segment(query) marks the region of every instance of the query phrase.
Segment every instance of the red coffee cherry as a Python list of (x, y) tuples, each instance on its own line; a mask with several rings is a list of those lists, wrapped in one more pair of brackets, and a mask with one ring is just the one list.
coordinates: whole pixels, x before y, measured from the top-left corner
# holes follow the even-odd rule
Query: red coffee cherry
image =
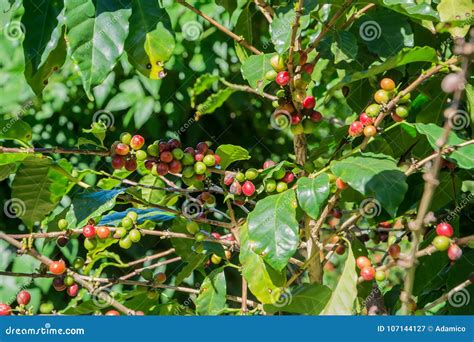
[(290, 183), (294, 181), (295, 176), (292, 171), (287, 171), (285, 174), (285, 175), (281, 180), (286, 183)]
[(280, 71), (277, 75), (275, 80), (277, 84), (281, 85), (279, 86), (284, 86), (288, 84), (290, 81), (290, 76), (288, 72), (286, 71)]
[(386, 91), (390, 91), (394, 90), (396, 86), (394, 81), (392, 79), (388, 78), (385, 78), (381, 80), (380, 85), (381, 88)]
[(74, 285), (70, 285), (67, 289), (67, 294), (72, 297), (78, 296), (77, 295), (79, 290), (79, 286), (76, 284), (72, 284)]
[(389, 255), (394, 259), (398, 259), (400, 255), (401, 249), (399, 245), (397, 244), (393, 244), (389, 246)]
[(363, 269), (372, 265), (370, 260), (367, 257), (363, 256), (359, 256), (356, 260), (356, 264), (358, 268), (362, 270)]
[(31, 296), (29, 292), (25, 290), (21, 290), (17, 295), (17, 297), (16, 299), (18, 304), (22, 305), (26, 305), (30, 302)]
[(448, 223), (442, 222), (443, 223), (439, 223), (436, 227), (436, 231), (437, 235), (449, 237), (452, 237), (454, 233), (454, 230), (452, 226)]
[(263, 169), (266, 169), (274, 166), (277, 164), (274, 161), (270, 160), (266, 160), (263, 165)]
[(134, 150), (138, 150), (142, 148), (145, 142), (144, 138), (140, 135), (136, 135), (134, 136), (133, 136), (130, 142), (130, 148), (131, 146)]
[(370, 281), (374, 279), (375, 274), (375, 270), (374, 267), (370, 266), (362, 269), (360, 273), (361, 277), (366, 281)]
[(50, 272), (56, 275), (60, 275), (64, 273), (66, 268), (65, 265), (64, 261), (60, 260), (61, 261), (54, 261), (50, 264), (49, 268)]
[(125, 163), (125, 161), (122, 156), (118, 155), (116, 155), (112, 157), (112, 165), (113, 169), (121, 169), (124, 167)]
[(96, 230), (94, 226), (92, 225), (87, 225), (83, 227), (83, 236), (90, 239), (91, 238), (93, 238), (96, 234)]
[(307, 109), (311, 109), (315, 107), (316, 102), (315, 98), (312, 96), (306, 96), (303, 101), (302, 103), (303, 107)]
[(312, 111), (310, 115), (310, 120), (313, 122), (320, 122), (322, 119), (322, 114), (318, 111)]
[(349, 135), (353, 136), (357, 136), (363, 133), (364, 125), (359, 121), (355, 121), (351, 123), (351, 124), (348, 131)]
[(348, 187), (348, 184), (344, 182), (341, 178), (337, 178), (335, 183), (337, 188), (341, 190), (342, 190)]
[(373, 124), (374, 120), (365, 113), (361, 113), (359, 117), (359, 121), (365, 126), (368, 126)]
[(459, 259), (462, 255), (462, 250), (459, 246), (455, 244), (451, 244), (451, 245), (448, 250), (448, 256), (450, 260), (454, 261)]
[(247, 181), (243, 184), (242, 188), (242, 192), (245, 196), (249, 197), (253, 195), (255, 192), (255, 186), (251, 181)]
[(109, 237), (110, 235), (110, 229), (107, 227), (102, 226), (97, 228), (97, 233), (96, 231), (97, 236), (101, 239), (105, 239)]
[(0, 316), (7, 316), (11, 315), (11, 311), (12, 311), (11, 307), (7, 304), (3, 303), (0, 303)]
[(128, 171), (132, 172), (136, 170), (137, 168), (137, 163), (135, 159), (130, 159), (125, 162), (125, 169)]
[(105, 315), (108, 316), (120, 316), (120, 313), (116, 310), (110, 310), (106, 312)]

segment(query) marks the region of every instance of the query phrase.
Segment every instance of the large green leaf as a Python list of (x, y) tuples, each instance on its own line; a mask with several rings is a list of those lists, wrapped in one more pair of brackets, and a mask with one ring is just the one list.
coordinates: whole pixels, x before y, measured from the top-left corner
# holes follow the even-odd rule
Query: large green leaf
[(297, 193), (298, 201), (301, 207), (311, 218), (316, 219), (318, 218), (322, 208), (326, 201), (330, 193), (330, 187), (329, 178), (327, 174), (324, 173), (315, 178), (310, 178), (304, 177), (299, 179), (297, 183)]
[[(280, 15), (273, 20), (270, 26), (271, 34), (271, 39), (275, 47), (275, 51), (281, 54), (285, 52), (289, 49), (290, 45), (292, 27), (295, 17), (295, 10), (290, 10), (285, 13)], [(300, 23), (298, 31), (298, 36), (300, 34), (301, 30), (306, 28), (309, 24), (310, 15), (304, 15), (300, 17)]]
[(391, 69), (393, 69), (406, 64), (417, 62), (430, 62), (434, 63), (438, 61), (438, 58), (435, 49), (427, 46), (423, 47), (405, 48), (396, 55), (387, 59), (382, 63), (373, 65), (367, 70), (350, 74), (344, 77), (341, 82), (336, 85), (333, 89), (340, 89), (345, 85), (362, 79), (374, 77), (379, 74)]
[(375, 2), (382, 4), (381, 5), (411, 18), (421, 20), (438, 21), (439, 19), (438, 13), (430, 6), (430, 4), (425, 2), (421, 3), (410, 0), (380, 0)]
[(441, 22), (451, 24), (458, 24), (462, 27), (453, 27), (447, 29), (453, 36), (461, 37), (465, 36), (469, 29), (472, 24), (473, 6), (472, 0), (441, 0), (439, 3), (437, 8)]
[(67, 177), (57, 171), (55, 162), (48, 158), (43, 158), (27, 157), (19, 168), (12, 185), (12, 207), (16, 203), (18, 206), (16, 213), (30, 230), (35, 223), (44, 219), (56, 206), (62, 197), (66, 193), (68, 182)]
[(247, 224), (240, 227), (240, 243), (241, 241), (239, 258), (242, 265), (242, 273), (247, 281), (250, 290), (260, 302), (268, 304), (273, 304), (280, 298), (281, 292), (281, 287), (284, 286), (285, 280), (285, 276), (283, 272), (278, 272), (264, 262), (263, 258), (258, 254), (254, 252), (253, 247), (249, 240)]
[(196, 300), (196, 312), (200, 315), (217, 315), (225, 308), (226, 302), (226, 291), (227, 293), (226, 281), (224, 271), (224, 266), (211, 272), (204, 280), (201, 286), (199, 295)]
[(0, 165), (4, 165), (21, 161), (28, 157), (28, 153), (0, 153)]
[(203, 265), (205, 261), (208, 257), (206, 254), (197, 254), (188, 260), (188, 264), (177, 274), (175, 282), (175, 285), (179, 285), (184, 280), (190, 276), (196, 268)]
[(239, 146), (235, 145), (227, 144), (223, 144), (225, 145), (220, 145), (217, 149), (215, 153), (221, 157), (221, 161), (220, 165), (222, 169), (226, 169), (228, 166), (234, 162), (242, 160), (247, 160), (251, 158), (247, 150)]
[[(449, 154), (448, 158), (455, 160), (458, 166), (465, 169), (474, 169), (474, 145), (472, 144), (458, 149)], [(437, 150), (437, 141), (442, 135), (444, 129), (434, 124), (420, 124), (416, 124), (416, 128), (420, 134), (425, 135), (433, 149)], [(449, 146), (456, 145), (465, 142), (465, 140), (461, 139), (454, 132), (450, 132), (447, 144)]]
[(332, 291), (327, 286), (318, 284), (304, 284), (300, 286), (283, 293), (278, 303), (264, 305), (265, 312), (272, 313), (281, 311), (285, 312), (309, 315), (318, 315), (326, 306), (331, 296)]
[(265, 79), (265, 75), (268, 71), (273, 70), (272, 66), (270, 64), (270, 60), (273, 54), (262, 54), (258, 55), (253, 55), (248, 58), (242, 65), (242, 74), (244, 78), (248, 81), (251, 87), (262, 91), (266, 85), (270, 83), (270, 81)]
[(368, 197), (374, 198), (393, 216), (395, 215), (398, 207), (402, 201), (408, 188), (405, 175), (397, 167), (396, 161), (392, 158), (386, 155), (369, 153), (361, 154), (360, 153), (342, 160), (331, 163), (331, 171), (347, 183), (353, 188)]
[(284, 270), (289, 260), (296, 251), (299, 243), (298, 222), (296, 219), (296, 209), (297, 205), (296, 200), (295, 191), (291, 189), (279, 194), (270, 196), (259, 201), (254, 209), (248, 216), (248, 227), (250, 243), (253, 244), (255, 252), (263, 256), (265, 261), (278, 271)]
[(162, 22), (157, 25), (156, 29), (146, 34), (145, 43), (145, 51), (148, 58), (150, 67), (148, 77), (152, 79), (161, 79), (167, 74), (164, 70), (164, 64), (172, 55), (175, 45), (174, 35), (168, 30)]
[(26, 31), (23, 47), (25, 58), (25, 73), (26, 79), (36, 94), (40, 94), (47, 83), (48, 78), (52, 73), (63, 65), (66, 57), (66, 44), (63, 35), (63, 19), (62, 10), (63, 6), (62, 2), (53, 0), (36, 1), (32, 0), (23, 1), (25, 12), (21, 19)]
[(67, 29), (68, 52), (72, 59), (76, 63), (83, 82), (84, 89), (88, 97), (92, 99), (91, 87), (99, 84), (105, 80), (114, 67), (124, 50), (124, 43), (128, 33), (129, 25), (128, 20), (131, 14), (129, 0), (124, 1), (88, 0), (65, 0), (65, 21)]
[(196, 80), (191, 91), (191, 106), (194, 107), (195, 105), (196, 97), (201, 94), (205, 91), (210, 89), (214, 83), (218, 81), (220, 76), (207, 73), (202, 75), (197, 79)]
[[(164, 24), (163, 28), (169, 29), (171, 24), (169, 16), (165, 9), (161, 8), (157, 0), (132, 1), (132, 13), (129, 22), (130, 22), (129, 33), (125, 42), (125, 48), (130, 63), (141, 73), (149, 77), (154, 73), (158, 76), (157, 65), (153, 67), (149, 57), (145, 49), (145, 42), (152, 37), (156, 39), (156, 33), (152, 33), (156, 30), (159, 23)], [(158, 44), (166, 43), (159, 38), (163, 37), (158, 37)], [(160, 61), (164, 62), (170, 58), (168, 56), (165, 60)], [(174, 38), (172, 44), (174, 45)]]
[(11, 119), (0, 120), (0, 139), (11, 140), (19, 140), (25, 142), (29, 142), (32, 138), (32, 129), (29, 124), (23, 121), (18, 118), (9, 118)]
[(198, 117), (206, 114), (210, 114), (214, 112), (218, 108), (222, 106), (227, 100), (236, 90), (229, 88), (224, 88), (217, 91), (217, 92), (209, 96), (205, 101), (205, 102), (198, 105), (196, 111), (196, 116)]
[(350, 244), (348, 243), (349, 246), (348, 251), (348, 255), (343, 268), (342, 273), (332, 294), (327, 304), (322, 312), (323, 315), (349, 315), (353, 314), (353, 310), (354, 302), (357, 297), (357, 283), (358, 277), (356, 271), (355, 258)]

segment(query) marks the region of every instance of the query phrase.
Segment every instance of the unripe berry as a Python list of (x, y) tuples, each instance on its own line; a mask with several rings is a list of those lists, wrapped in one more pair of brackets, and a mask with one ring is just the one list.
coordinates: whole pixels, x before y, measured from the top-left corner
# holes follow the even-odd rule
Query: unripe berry
[(136, 160), (140, 161), (144, 161), (147, 157), (148, 156), (146, 152), (142, 150), (137, 150), (135, 154)]
[(385, 272), (380, 270), (378, 271), (376, 271), (375, 276), (376, 281), (380, 282), (385, 280), (386, 278)]
[(275, 80), (278, 85), (283, 86), (287, 85), (290, 81), (290, 77), (288, 72), (286, 71), (280, 71), (277, 75)]
[(255, 192), (255, 188), (254, 184), (250, 181), (246, 181), (243, 185), (242, 188), (242, 192), (245, 196), (249, 197), (253, 195)]
[(371, 125), (367, 126), (366, 126), (363, 131), (365, 136), (367, 137), (371, 137), (376, 135), (377, 134), (377, 130), (375, 126)]
[(409, 115), (409, 111), (408, 111), (407, 107), (400, 105), (396, 107), (395, 114), (399, 117), (403, 119), (407, 117)]
[(72, 266), (75, 270), (77, 270), (81, 269), (84, 265), (85, 262), (83, 258), (79, 257), (78, 257), (73, 261)]
[(295, 125), (292, 125), (290, 129), (293, 134), (295, 135), (299, 135), (304, 133), (304, 126), (300, 123), (299, 123)]
[(220, 263), (222, 260), (223, 259), (219, 256), (215, 254), (212, 254), (211, 258), (211, 262), (216, 265), (219, 264), (220, 264)]
[(130, 147), (134, 149), (134, 150), (138, 150), (142, 148), (145, 142), (144, 138), (140, 135), (136, 135), (134, 136), (133, 136), (130, 142)]
[(279, 72), (284, 70), (285, 68), (285, 64), (283, 59), (280, 55), (276, 54), (277, 55), (272, 56), (270, 60), (270, 63), (275, 72)]
[(448, 250), (450, 244), (450, 240), (448, 237), (444, 236), (436, 236), (433, 240), (433, 242), (432, 242), (435, 248), (439, 251), (444, 251)]
[(203, 161), (205, 165), (209, 167), (213, 167), (216, 163), (215, 156), (213, 154), (209, 154), (209, 155), (204, 156)]
[(197, 175), (204, 175), (207, 170), (207, 169), (206, 165), (202, 162), (196, 162), (194, 166), (194, 170)]
[(462, 256), (462, 252), (461, 248), (457, 245), (456, 244), (452, 244), (449, 248), (448, 251), (448, 255), (449, 259), (453, 261), (457, 260)]
[(371, 104), (366, 108), (365, 112), (368, 116), (373, 118), (374, 117), (378, 116), (379, 112), (380, 114), (380, 109), (381, 109), (380, 105), (376, 104)]
[(238, 182), (244, 182), (245, 180), (245, 175), (244, 173), (239, 171), (239, 172), (236, 173), (235, 178)]
[(277, 183), (276, 189), (277, 193), (280, 193), (285, 191), (289, 188), (288, 187), (287, 183), (281, 181)]
[(453, 228), (449, 223), (441, 222), (443, 223), (439, 223), (436, 227), (436, 231), (437, 235), (444, 236), (448, 237), (448, 238), (453, 236), (454, 232)]
[(128, 236), (121, 238), (119, 241), (119, 246), (123, 249), (128, 249), (132, 246), (132, 242), (129, 237), (130, 236)]
[(304, 108), (309, 109), (315, 108), (314, 107), (316, 103), (315, 98), (312, 96), (306, 96), (303, 101), (302, 104)]
[(132, 242), (135, 243), (139, 242), (141, 238), (141, 234), (139, 230), (137, 229), (132, 229), (129, 233), (129, 237)]
[(253, 180), (257, 178), (258, 176), (258, 171), (254, 168), (249, 168), (245, 173), (245, 178), (248, 180)]
[(68, 225), (68, 221), (65, 219), (60, 219), (58, 222), (58, 227), (60, 230), (64, 230), (67, 229)]
[(156, 157), (159, 155), (160, 149), (159, 151), (159, 146), (156, 144), (152, 144), (147, 147), (147, 153), (151, 156)]
[(31, 296), (29, 292), (25, 290), (21, 290), (17, 295), (16, 299), (18, 304), (22, 305), (26, 305), (30, 302)]
[(199, 232), (199, 226), (196, 222), (192, 221), (188, 221), (186, 224), (186, 228), (189, 233), (193, 235)]
[(270, 193), (276, 190), (277, 183), (276, 182), (274, 179), (267, 179), (265, 183), (265, 191), (268, 193)]
[(97, 236), (101, 239), (106, 239), (110, 236), (110, 232), (109, 228), (104, 226), (101, 226), (97, 228), (97, 233), (96, 231)]
[(375, 270), (373, 267), (369, 266), (362, 269), (360, 273), (361, 277), (366, 281), (370, 281), (374, 279), (375, 274)]
[(385, 78), (380, 81), (380, 86), (383, 90), (387, 91), (391, 91), (395, 89), (396, 86), (393, 80), (389, 78)]
[(402, 122), (405, 120), (399, 116), (395, 113), (392, 112), (391, 115), (392, 119), (396, 122)]
[(381, 104), (383, 103), (387, 103), (389, 100), (389, 96), (388, 92), (382, 89), (379, 89), (374, 95), (374, 99), (377, 103)]

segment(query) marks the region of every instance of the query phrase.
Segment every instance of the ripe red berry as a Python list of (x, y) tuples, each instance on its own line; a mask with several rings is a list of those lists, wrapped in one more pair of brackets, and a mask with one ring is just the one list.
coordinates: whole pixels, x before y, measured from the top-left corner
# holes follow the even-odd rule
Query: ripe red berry
[(109, 237), (110, 235), (110, 229), (108, 227), (102, 226), (100, 227), (98, 227), (96, 232), (97, 236), (101, 239), (105, 239)]
[(120, 316), (120, 313), (116, 310), (110, 310), (106, 312), (105, 315), (108, 316)]
[(156, 167), (158, 175), (164, 176), (168, 173), (169, 169), (168, 165), (164, 163), (158, 163)]
[(444, 222), (440, 223), (436, 226), (436, 231), (437, 235), (449, 237), (452, 237), (454, 233), (453, 227), (448, 223)]
[(234, 174), (229, 172), (226, 172), (224, 176), (224, 184), (227, 186), (229, 186), (233, 183), (234, 179)]
[(356, 264), (358, 268), (362, 270), (363, 269), (371, 266), (371, 262), (367, 257), (363, 256), (359, 256), (356, 260)]
[(263, 164), (263, 169), (266, 169), (274, 166), (277, 164), (274, 161), (270, 160), (266, 160)]
[(240, 195), (242, 192), (242, 188), (239, 182), (238, 181), (234, 181), (230, 187), (229, 190), (230, 193), (236, 195)]
[(399, 245), (397, 244), (393, 244), (389, 246), (389, 255), (394, 259), (398, 259), (398, 258), (400, 255), (401, 249)]
[(448, 255), (449, 259), (453, 261), (457, 260), (462, 256), (462, 252), (461, 248), (457, 245), (455, 244), (451, 244), (448, 250)]
[(194, 160), (197, 162), (202, 162), (204, 158), (204, 154), (200, 153), (196, 153), (194, 156)]
[(17, 297), (16, 299), (18, 304), (22, 305), (26, 305), (30, 302), (31, 296), (29, 292), (25, 290), (21, 290), (17, 295)]
[(49, 268), (50, 272), (56, 275), (59, 275), (64, 273), (65, 271), (65, 265), (64, 261), (60, 260), (61, 261), (54, 261), (50, 264)]
[(379, 227), (384, 228), (390, 228), (392, 227), (392, 223), (388, 221), (384, 221), (379, 223)]
[(169, 163), (173, 160), (173, 156), (171, 152), (167, 151), (165, 151), (160, 154), (160, 160), (165, 163)]
[(160, 153), (165, 151), (169, 151), (170, 149), (170, 147), (167, 142), (162, 140), (158, 143), (159, 151)]
[(161, 283), (160, 284), (165, 282), (167, 278), (165, 273), (161, 272), (160, 272), (155, 275), (154, 279), (157, 283)]
[(67, 292), (69, 296), (74, 297), (78, 294), (79, 288), (80, 287), (76, 284), (72, 284), (67, 288)]
[(335, 183), (337, 188), (341, 190), (342, 190), (348, 187), (347, 183), (344, 182), (341, 178), (337, 178)]
[(375, 270), (374, 267), (370, 266), (362, 269), (360, 273), (361, 277), (366, 281), (370, 281), (374, 279), (375, 274)]
[(178, 148), (182, 147), (181, 146), (181, 142), (179, 140), (175, 139), (170, 139), (168, 142), (168, 146), (169, 146), (171, 150)]
[(156, 163), (152, 160), (146, 160), (144, 164), (146, 169), (149, 170), (150, 170), (154, 167), (152, 166)]
[(349, 135), (353, 136), (357, 136), (361, 134), (363, 131), (364, 127), (361, 121), (355, 121), (351, 123), (351, 124), (348, 131)]
[(219, 233), (215, 232), (211, 233), (211, 234), (214, 238), (218, 240), (221, 239), (221, 235)]
[(243, 184), (242, 188), (242, 192), (245, 196), (249, 197), (253, 195), (255, 192), (255, 186), (251, 181), (247, 181)]
[(302, 67), (302, 71), (303, 71), (309, 74), (310, 76), (313, 72), (314, 68), (314, 64), (309, 63), (305, 63)]
[(359, 117), (360, 122), (365, 126), (368, 126), (373, 124), (374, 120), (365, 113), (361, 113)]
[(93, 238), (96, 234), (96, 230), (94, 226), (92, 225), (87, 225), (83, 227), (83, 233), (84, 237), (89, 238)]
[(311, 109), (315, 107), (316, 102), (315, 98), (312, 96), (306, 96), (303, 101), (302, 103), (303, 107), (307, 109)]
[(287, 171), (285, 174), (285, 175), (281, 180), (286, 183), (290, 183), (294, 181), (295, 176), (292, 171)]
[(11, 315), (11, 311), (12, 311), (11, 307), (7, 304), (3, 303), (0, 303), (0, 316), (7, 316)]
[(342, 216), (342, 211), (340, 209), (336, 208), (335, 208), (331, 211), (331, 215), (336, 218), (341, 218)]
[(137, 168), (137, 163), (135, 159), (130, 159), (125, 162), (125, 169), (130, 172), (132, 172), (136, 170)]
[(301, 122), (302, 118), (301, 115), (295, 114), (296, 115), (291, 115), (291, 124), (293, 125), (297, 125)]
[(283, 86), (287, 85), (290, 81), (290, 76), (288, 72), (286, 71), (280, 71), (277, 75), (275, 80), (278, 85)]
[(182, 166), (181, 162), (177, 160), (173, 160), (169, 165), (169, 172), (173, 174), (177, 174), (181, 172), (182, 170)]
[(122, 169), (125, 164), (125, 162), (122, 156), (118, 155), (116, 155), (112, 157), (112, 165), (113, 169)]
[(130, 142), (130, 146), (135, 150), (138, 150), (142, 148), (145, 142), (144, 138), (140, 135), (136, 135), (134, 136), (133, 136)]
[(188, 153), (192, 155), (193, 156), (194, 156), (196, 152), (195, 152), (194, 148), (190, 147), (186, 147), (184, 150), (184, 153)]
[(115, 148), (115, 154), (123, 156), (128, 154), (130, 150), (129, 146), (123, 143), (118, 143), (116, 147)]
[(196, 147), (197, 151), (202, 154), (205, 155), (208, 150), (209, 147), (207, 143), (205, 142), (199, 142)]
[(65, 290), (67, 286), (66, 285), (64, 282), (64, 278), (60, 277), (55, 277), (52, 282), (53, 288), (57, 291), (59, 292)]
[(322, 119), (322, 114), (318, 111), (312, 111), (310, 115), (310, 117), (311, 121), (316, 122), (320, 122)]

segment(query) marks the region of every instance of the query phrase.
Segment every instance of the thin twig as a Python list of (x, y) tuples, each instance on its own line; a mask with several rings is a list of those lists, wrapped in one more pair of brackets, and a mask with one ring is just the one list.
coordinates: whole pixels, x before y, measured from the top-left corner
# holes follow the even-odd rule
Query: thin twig
[(246, 85), (242, 85), (231, 83), (224, 79), (221, 79), (221, 82), (228, 87), (236, 90), (250, 93), (255, 94), (268, 99), (272, 101), (274, 101), (278, 99), (278, 97), (267, 93), (256, 90), (251, 87)]
[(257, 7), (262, 13), (265, 17), (268, 22), (271, 23), (272, 23), (275, 13), (272, 7), (269, 5), (263, 0), (254, 0), (255, 3)]
[(106, 150), (96, 150), (74, 149), (64, 148), (60, 147), (44, 148), (19, 148), (1, 147), (0, 145), (0, 153), (26, 153), (31, 154), (31, 153), (54, 154), (75, 154), (88, 155), (105, 156), (109, 156), (111, 155), (110, 151)]

